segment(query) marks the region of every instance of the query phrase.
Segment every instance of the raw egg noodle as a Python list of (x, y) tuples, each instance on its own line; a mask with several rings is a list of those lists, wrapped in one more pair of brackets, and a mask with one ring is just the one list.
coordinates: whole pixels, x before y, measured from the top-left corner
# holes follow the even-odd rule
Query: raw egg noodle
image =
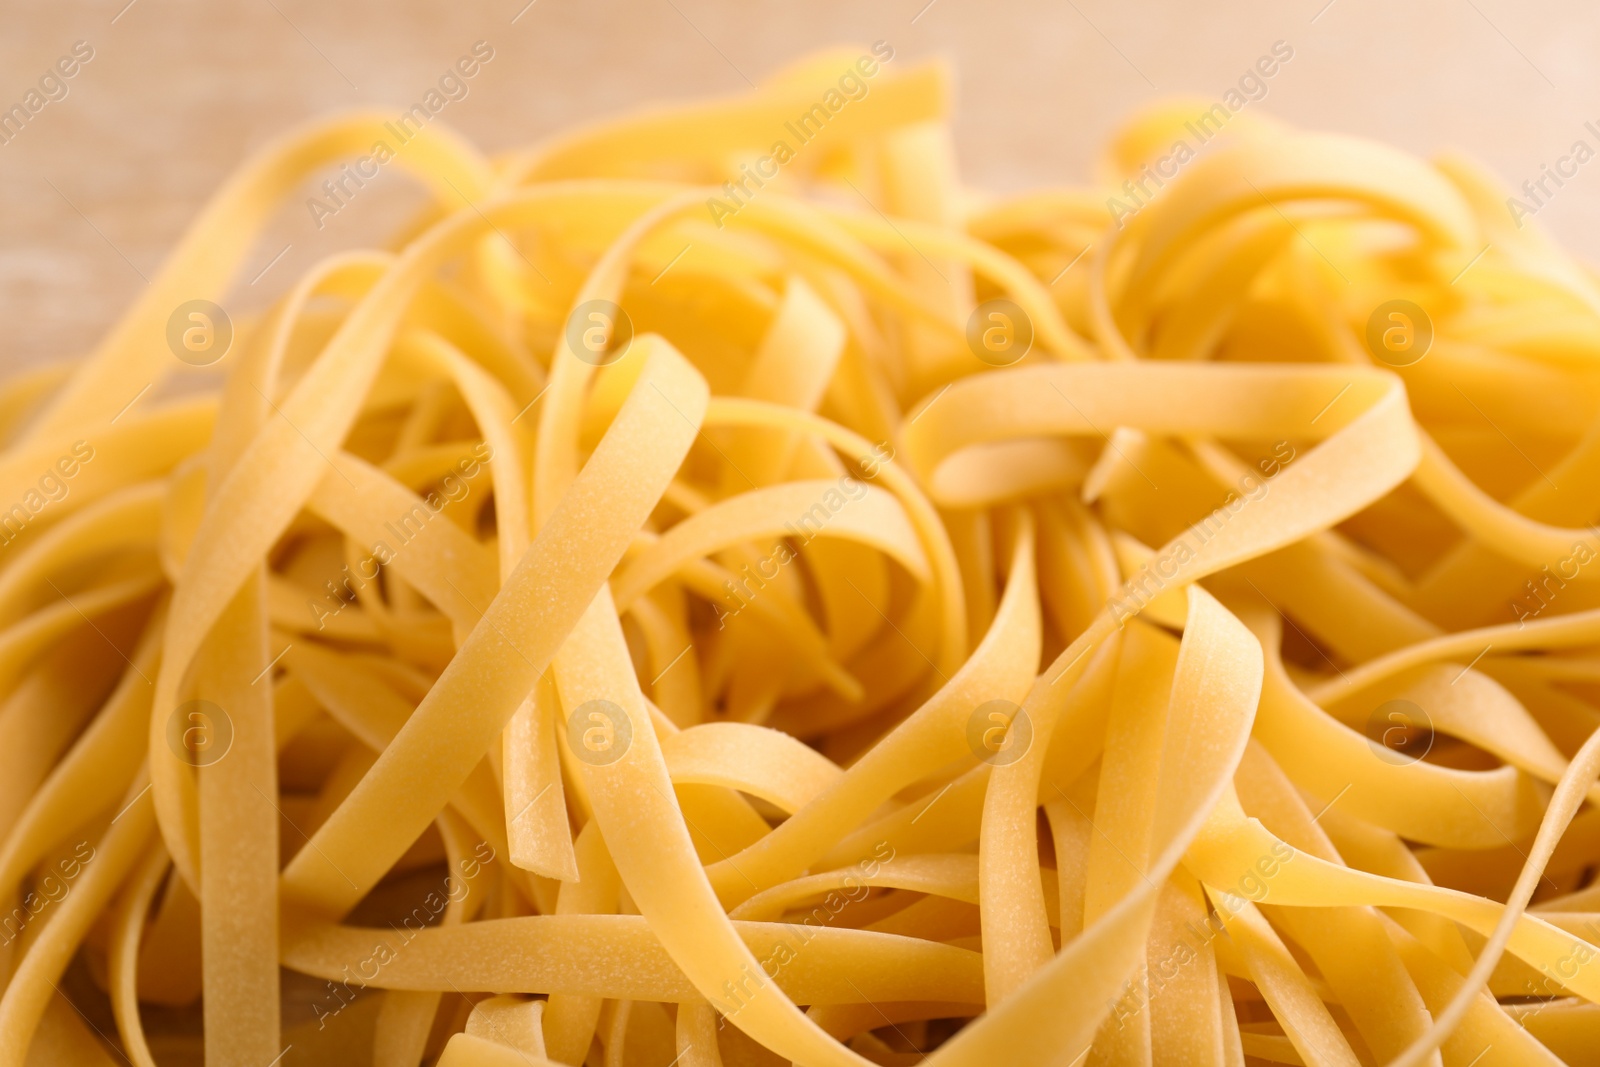
[[(650, 112), (495, 159), (430, 125), (394, 156), (430, 199), (387, 248), (331, 254), (260, 313), (221, 312), (262, 230), (308, 180), (386, 137), (383, 114), (355, 114), (287, 134), (231, 177), (106, 339), (82, 361), (13, 374), (0, 392), (0, 897), (0, 1064), (382, 1065), (1111, 1064), (1512, 1065), (1591, 1062), (1600, 1042), (1600, 785), (1600, 545), (1600, 285), (1536, 228), (1512, 223), (1497, 183), (1474, 165), (1243, 117), (1174, 175), (1149, 171), (1199, 105), (1147, 110), (1112, 139), (1094, 187), (989, 199), (963, 188), (954, 165), (946, 71), (846, 49), (805, 60), (745, 99)], [(835, 105), (841, 74), (871, 68), (865, 94)]]

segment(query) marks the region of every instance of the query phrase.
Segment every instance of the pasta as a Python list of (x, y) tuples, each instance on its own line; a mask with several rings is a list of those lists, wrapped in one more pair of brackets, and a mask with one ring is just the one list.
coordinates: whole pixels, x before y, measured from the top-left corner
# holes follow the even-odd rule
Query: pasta
[[(0, 389), (0, 897), (0, 1064), (602, 1065), (1099, 1064), (1510, 1065), (1596, 1062), (1600, 1024), (1600, 655), (1600, 292), (1595, 275), (1513, 214), (1481, 168), (1241, 115), (1194, 159), (1167, 153), (1198, 106), (1181, 100), (1137, 115), (1109, 145), (1095, 186), (989, 198), (964, 188), (954, 167), (945, 69), (910, 65), (884, 44), (808, 57), (745, 98), (649, 112), (492, 159), (434, 123), (383, 155), (391, 115), (356, 113), (287, 133), (229, 179), (107, 339), (81, 361), (13, 374)], [(316, 175), (358, 156), (398, 164), (427, 197), (386, 248), (331, 253), (266, 308), (234, 307), (233, 279), (264, 225)]]

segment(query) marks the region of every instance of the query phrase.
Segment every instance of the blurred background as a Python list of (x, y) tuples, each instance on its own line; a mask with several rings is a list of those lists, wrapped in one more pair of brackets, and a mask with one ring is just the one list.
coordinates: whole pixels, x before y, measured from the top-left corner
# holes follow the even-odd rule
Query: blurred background
[[(1234, 0), (1213, 4), (1103, 0), (832, 0), (804, 4), (771, 0), (448, 0), (225, 0), (5, 0), (0, 3), (0, 111), (20, 102), (59, 61), (93, 51), (48, 103), (0, 147), (0, 371), (84, 353), (153, 273), (202, 203), (245, 157), (286, 127), (327, 111), (374, 105), (399, 111), (422, 96), (448, 67), (482, 40), (494, 55), (439, 117), (492, 153), (525, 145), (581, 121), (657, 102), (738, 93), (809, 50), (832, 44), (888, 41), (901, 61), (944, 56), (957, 74), (955, 130), (967, 183), (995, 191), (1089, 182), (1100, 144), (1129, 112), (1162, 96), (1189, 95), (1216, 101), (1279, 40), (1294, 52), (1248, 109), (1299, 125), (1366, 135), (1427, 155), (1450, 148), (1476, 155), (1513, 186), (1537, 177), (1582, 139), (1600, 149), (1600, 68), (1600, 5), (1522, 0)], [(312, 263), (363, 234), (387, 232), (403, 182), (390, 182), (319, 231), (296, 202), (252, 254), (240, 283), (271, 296)], [(1580, 169), (1539, 212), (1537, 223), (1586, 256), (1600, 258), (1600, 164)]]

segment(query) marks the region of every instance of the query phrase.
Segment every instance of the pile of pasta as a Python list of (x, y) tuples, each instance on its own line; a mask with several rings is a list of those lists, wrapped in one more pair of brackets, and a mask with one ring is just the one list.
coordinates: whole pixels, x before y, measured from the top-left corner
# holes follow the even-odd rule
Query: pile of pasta
[(107, 338), (84, 359), (11, 374), (0, 393), (0, 898), (0, 1064), (376, 1065), (383, 1067), (1119, 1064), (1509, 1065), (1600, 1062), (1600, 567), (1600, 287), (1594, 274), (1506, 211), (1503, 190), (1477, 166), (1240, 116), (1192, 158), (1172, 151), (1207, 104), (1182, 101), (1143, 112), (1111, 141), (1094, 186), (988, 198), (963, 187), (954, 164), (947, 72), (875, 48), (814, 55), (743, 97), (615, 120), (492, 159), (433, 123), (381, 158), (384, 182), (426, 193), (387, 246), (330, 253), (263, 308), (239, 284), (264, 228), (316, 183), (393, 139), (392, 115), (359, 113), (305, 127), (264, 148), (225, 184)]

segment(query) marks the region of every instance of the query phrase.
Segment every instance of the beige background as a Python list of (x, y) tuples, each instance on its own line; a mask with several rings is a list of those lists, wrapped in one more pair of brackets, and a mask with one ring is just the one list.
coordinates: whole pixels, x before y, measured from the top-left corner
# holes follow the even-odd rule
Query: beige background
[[(11, 106), (79, 38), (92, 43), (96, 56), (0, 155), (0, 369), (81, 354), (144, 283), (203, 200), (248, 152), (289, 124), (329, 110), (372, 104), (397, 108), (416, 100), (477, 39), (493, 45), (495, 58), (441, 117), (492, 151), (530, 142), (576, 121), (656, 101), (736, 92), (808, 49), (833, 43), (889, 40), (903, 59), (944, 54), (958, 72), (957, 138), (969, 182), (999, 191), (1085, 180), (1098, 143), (1132, 108), (1166, 93), (1219, 97), (1277, 39), (1296, 52), (1256, 107), (1298, 124), (1370, 135), (1424, 153), (1455, 147), (1477, 155), (1515, 185), (1566, 152), (1588, 119), (1600, 120), (1600, 5), (1519, 0), (1332, 0), (1118, 3), (1108, 0), (990, 3), (961, 0), (799, 3), (788, 0), (537, 0), (406, 2), (133, 0), (3, 0), (0, 4), (0, 108)], [(291, 248), (245, 296), (264, 296), (386, 214), (384, 194), (364, 198), (320, 234), (297, 204), (253, 252), (245, 282), (289, 244)], [(1600, 161), (1569, 182), (1538, 219), (1569, 244), (1600, 259)]]

